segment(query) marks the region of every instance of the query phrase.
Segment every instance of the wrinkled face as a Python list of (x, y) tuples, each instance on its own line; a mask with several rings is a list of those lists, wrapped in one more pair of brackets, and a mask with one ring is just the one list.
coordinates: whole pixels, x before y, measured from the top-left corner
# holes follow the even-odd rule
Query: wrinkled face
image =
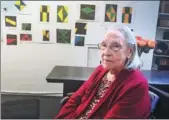
[(128, 58), (130, 58), (131, 54), (131, 49), (129, 48), (128, 47), (124, 37), (123, 34), (118, 31), (114, 31), (107, 33), (104, 39), (99, 45), (101, 52), (101, 56), (102, 64), (104, 68), (114, 70), (123, 69), (124, 65), (125, 65), (127, 57)]

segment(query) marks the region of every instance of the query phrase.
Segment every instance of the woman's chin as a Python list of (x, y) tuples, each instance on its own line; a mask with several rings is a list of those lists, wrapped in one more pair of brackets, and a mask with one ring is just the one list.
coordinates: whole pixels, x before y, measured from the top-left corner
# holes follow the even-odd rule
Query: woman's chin
[(106, 69), (110, 69), (111, 67), (111, 65), (102, 63), (102, 66)]

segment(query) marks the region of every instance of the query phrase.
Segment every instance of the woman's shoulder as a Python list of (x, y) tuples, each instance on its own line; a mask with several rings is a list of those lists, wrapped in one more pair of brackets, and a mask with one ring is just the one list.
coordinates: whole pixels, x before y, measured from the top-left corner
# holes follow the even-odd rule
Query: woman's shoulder
[(148, 80), (147, 79), (142, 72), (138, 69), (134, 70), (133, 70), (132, 76), (131, 79), (132, 79), (139, 82), (147, 82)]
[(125, 74), (127, 74), (128, 78), (126, 77), (126, 79), (123, 79), (125, 80), (121, 83), (120, 88), (121, 88), (120, 91), (124, 94), (128, 93), (127, 94), (131, 92), (131, 93), (135, 92), (133, 93), (140, 93), (139, 91), (143, 92), (143, 93), (148, 91), (148, 81), (144, 76), (140, 70), (131, 70), (133, 71), (129, 71)]
[(142, 85), (146, 87), (148, 86), (148, 81), (146, 77), (144, 75), (140, 70), (136, 69), (136, 70), (127, 71), (126, 75), (127, 73), (126, 78), (128, 75), (128, 77), (125, 81), (125, 85), (126, 85), (131, 88), (132, 87), (133, 87), (137, 86)]

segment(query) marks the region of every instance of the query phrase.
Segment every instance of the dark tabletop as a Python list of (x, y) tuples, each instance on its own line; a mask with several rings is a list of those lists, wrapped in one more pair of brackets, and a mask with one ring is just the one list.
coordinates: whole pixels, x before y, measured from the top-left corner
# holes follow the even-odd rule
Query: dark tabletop
[[(48, 82), (63, 83), (69, 80), (80, 81), (84, 81), (88, 79), (91, 74), (94, 70), (96, 68), (88, 67), (81, 67), (65, 66), (55, 66), (49, 74), (46, 79)], [(146, 70), (142, 70), (143, 73), (148, 80), (148, 83), (151, 84), (162, 84), (169, 85), (169, 71), (156, 71)]]
[(156, 71), (146, 70), (142, 70), (142, 71), (144, 75), (148, 80), (148, 83), (151, 84), (162, 84), (169, 85), (169, 71)]
[(67, 80), (71, 80), (84, 81), (88, 79), (88, 78), (94, 70), (96, 68), (88, 67), (82, 67), (66, 66), (55, 66), (49, 74), (46, 79), (49, 82), (54, 82), (63, 83), (63, 81)]

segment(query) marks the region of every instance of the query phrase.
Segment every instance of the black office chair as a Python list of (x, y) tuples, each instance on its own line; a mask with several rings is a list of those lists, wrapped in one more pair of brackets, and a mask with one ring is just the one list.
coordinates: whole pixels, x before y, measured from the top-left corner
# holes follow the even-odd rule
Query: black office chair
[(169, 113), (168, 115), (169, 107), (169, 101), (168, 103), (169, 99), (169, 93), (165, 91), (161, 90), (161, 88), (157, 88), (160, 86), (149, 85), (149, 90), (158, 95), (159, 97), (159, 101), (158, 102), (154, 113), (157, 119), (169, 119)]

